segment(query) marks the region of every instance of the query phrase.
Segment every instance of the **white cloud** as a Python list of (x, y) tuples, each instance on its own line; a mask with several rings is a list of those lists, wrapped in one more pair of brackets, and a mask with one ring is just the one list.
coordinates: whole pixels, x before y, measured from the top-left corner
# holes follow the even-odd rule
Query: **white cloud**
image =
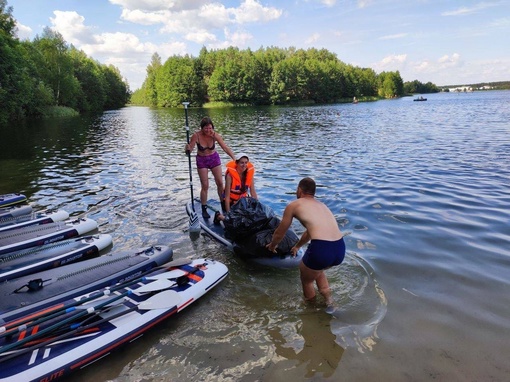
[(258, 1), (254, 0), (245, 0), (238, 9), (233, 9), (232, 12), (235, 17), (235, 22), (241, 24), (260, 21), (265, 22), (272, 20), (275, 20), (281, 17), (283, 11), (272, 7), (263, 7)]
[(385, 67), (387, 67), (393, 65), (400, 65), (406, 62), (407, 58), (407, 54), (401, 54), (399, 55), (391, 55), (384, 57), (378, 65)]
[(210, 3), (210, 0), (141, 0), (109, 0), (111, 4), (120, 5), (123, 9), (135, 10), (137, 9), (145, 11), (154, 11), (165, 10), (180, 11), (190, 9), (195, 9), (205, 4)]
[(319, 40), (320, 39), (320, 35), (319, 33), (315, 33), (313, 34), (305, 40), (305, 44), (309, 45), (313, 44)]
[(215, 35), (204, 30), (200, 31), (189, 32), (184, 36), (186, 40), (194, 42), (199, 44), (203, 44), (209, 41), (215, 41), (217, 40)]
[(373, 0), (358, 0), (358, 7), (360, 8), (364, 8), (370, 5), (371, 5), (372, 1)]
[(489, 25), (490, 26), (496, 28), (508, 28), (510, 25), (510, 18), (508, 17), (504, 18), (500, 18), (492, 21)]
[(336, 0), (322, 0), (321, 2), (325, 5), (329, 7), (331, 7), (335, 5), (336, 4)]
[(181, 42), (171, 43), (166, 42), (160, 45), (148, 42), (142, 42), (135, 34), (118, 32), (114, 33), (95, 33), (95, 28), (85, 25), (85, 18), (76, 12), (70, 12), (54, 11), (55, 17), (50, 19), (52, 23), (52, 28), (62, 34), (65, 40), (95, 59), (106, 65), (112, 64), (118, 68), (124, 77), (129, 78), (130, 88), (135, 89), (140, 87), (145, 77), (145, 69), (148, 64), (153, 53), (157, 52), (163, 55), (185, 54), (186, 50), (185, 44)]
[(229, 29), (226, 28), (224, 31), (225, 36), (228, 41), (230, 41), (230, 45), (236, 46), (242, 48), (246, 47), (248, 45), (248, 41), (250, 41), (253, 37), (249, 32), (243, 31), (238, 30), (232, 33), (231, 33)]
[(381, 40), (387, 40), (398, 39), (403, 38), (407, 36), (407, 33), (399, 33), (401, 34), (397, 34), (382, 36), (377, 39)]
[(189, 16), (194, 20), (194, 22), (204, 26), (206, 28), (216, 28), (220, 29), (226, 26), (232, 22), (231, 17), (232, 11), (227, 9), (224, 5), (217, 3), (209, 4), (203, 6), (195, 12), (190, 12)]
[(172, 15), (167, 11), (146, 12), (138, 9), (134, 10), (123, 9), (121, 15), (121, 19), (137, 24), (144, 25), (152, 25), (161, 23), (165, 23)]
[(473, 14), (490, 7), (493, 7), (499, 5), (496, 3), (486, 2), (482, 2), (469, 7), (461, 7), (455, 10), (441, 13), (441, 16), (463, 16)]
[(446, 55), (443, 56), (438, 59), (438, 64), (443, 68), (455, 67), (461, 64), (460, 55), (456, 53), (454, 53), (454, 54), (450, 56)]
[(74, 11), (57, 11), (59, 10), (53, 12), (55, 16), (54, 18), (50, 18), (54, 30), (57, 30), (64, 38), (67, 42), (76, 45), (87, 43), (94, 43), (93, 28), (84, 25), (85, 18)]
[(212, 43), (208, 45), (209, 48), (214, 49), (225, 49), (231, 46), (235, 46), (241, 49), (248, 47), (248, 42), (254, 37), (250, 33), (243, 31), (237, 30), (239, 31), (232, 32), (227, 28), (224, 29), (225, 41), (217, 41)]
[(22, 40), (30, 39), (33, 32), (33, 30), (29, 27), (17, 22), (16, 25), (17, 30), (16, 34), (19, 39)]

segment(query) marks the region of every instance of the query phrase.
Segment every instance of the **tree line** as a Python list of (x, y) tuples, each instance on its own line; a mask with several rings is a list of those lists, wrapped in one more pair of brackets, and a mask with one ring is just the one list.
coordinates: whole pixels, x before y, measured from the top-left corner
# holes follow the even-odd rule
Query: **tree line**
[(243, 50), (233, 47), (216, 50), (207, 50), (204, 46), (197, 57), (189, 56), (171, 56), (163, 63), (160, 56), (155, 52), (148, 67), (146, 77), (141, 88), (134, 92), (131, 99), (132, 103), (158, 107), (177, 107), (184, 101), (188, 101), (195, 106), (200, 106), (208, 102), (214, 102), (239, 105), (272, 105), (296, 103), (332, 103), (350, 101), (355, 97), (360, 99), (398, 98), (406, 93), (406, 87), (398, 71), (377, 73), (373, 69), (356, 67), (342, 62), (336, 55), (324, 49), (306, 49), (268, 47), (253, 51), (249, 49)]
[(20, 41), (16, 36), (16, 22), (12, 15), (12, 7), (8, 7), (6, 0), (0, 0), (0, 106), (0, 124), (27, 117), (42, 117), (53, 114), (57, 108), (66, 108), (80, 113), (95, 112), (122, 107), (128, 102), (131, 94), (128, 85), (116, 67), (102, 64), (88, 57), (85, 53), (66, 43), (61, 34), (45, 27), (42, 36), (36, 36), (33, 41)]

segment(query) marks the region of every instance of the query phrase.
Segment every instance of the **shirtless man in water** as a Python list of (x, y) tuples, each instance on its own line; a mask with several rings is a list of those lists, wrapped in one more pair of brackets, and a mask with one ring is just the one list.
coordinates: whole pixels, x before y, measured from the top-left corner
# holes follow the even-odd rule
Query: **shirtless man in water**
[(281, 222), (273, 234), (271, 242), (266, 247), (274, 253), (278, 244), (284, 237), (295, 216), (306, 229), (297, 243), (291, 250), (292, 254), (296, 256), (297, 250), (309, 241), (310, 242), (300, 264), (300, 275), (305, 301), (313, 301), (316, 296), (314, 285), (314, 280), (320, 292), (323, 296), (328, 307), (333, 305), (330, 288), (324, 270), (332, 266), (338, 265), (343, 261), (345, 254), (345, 245), (341, 231), (333, 214), (327, 206), (315, 199), (316, 184), (312, 178), (303, 178), (299, 183), (296, 193), (297, 200), (293, 201), (285, 208)]

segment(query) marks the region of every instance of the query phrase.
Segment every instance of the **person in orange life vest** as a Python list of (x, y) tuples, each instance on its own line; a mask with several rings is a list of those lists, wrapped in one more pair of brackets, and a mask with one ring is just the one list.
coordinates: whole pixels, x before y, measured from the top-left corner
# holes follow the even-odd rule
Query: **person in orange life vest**
[(211, 170), (214, 177), (217, 188), (218, 196), (220, 201), (222, 200), (223, 188), (223, 183), (220, 157), (216, 149), (215, 143), (217, 142), (224, 151), (234, 160), (235, 156), (233, 152), (225, 143), (220, 135), (214, 131), (214, 126), (212, 120), (208, 117), (203, 117), (200, 124), (201, 130), (194, 133), (191, 138), (189, 143), (185, 147), (185, 153), (192, 152), (196, 144), (197, 148), (196, 163), (201, 185), (200, 198), (202, 209), (202, 214), (205, 219), (211, 218), (206, 207), (209, 185), (208, 170)]
[[(224, 202), (225, 212), (229, 212), (232, 205), (243, 197), (250, 196), (257, 199), (257, 195), (255, 187), (254, 176), (255, 169), (253, 165), (249, 160), (248, 154), (243, 153), (236, 154), (236, 160), (227, 163), (225, 177), (225, 197)], [(214, 222), (217, 223), (222, 220), (224, 220), (224, 216), (219, 212), (215, 212)]]

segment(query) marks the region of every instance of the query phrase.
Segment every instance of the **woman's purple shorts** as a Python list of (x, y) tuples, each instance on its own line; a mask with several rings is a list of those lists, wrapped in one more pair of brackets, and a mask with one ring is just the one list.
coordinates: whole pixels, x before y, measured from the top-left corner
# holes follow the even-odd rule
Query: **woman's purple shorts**
[(218, 152), (214, 152), (214, 153), (210, 155), (204, 156), (197, 155), (196, 158), (196, 164), (198, 169), (205, 168), (209, 169), (213, 169), (213, 168), (221, 165), (221, 161)]

